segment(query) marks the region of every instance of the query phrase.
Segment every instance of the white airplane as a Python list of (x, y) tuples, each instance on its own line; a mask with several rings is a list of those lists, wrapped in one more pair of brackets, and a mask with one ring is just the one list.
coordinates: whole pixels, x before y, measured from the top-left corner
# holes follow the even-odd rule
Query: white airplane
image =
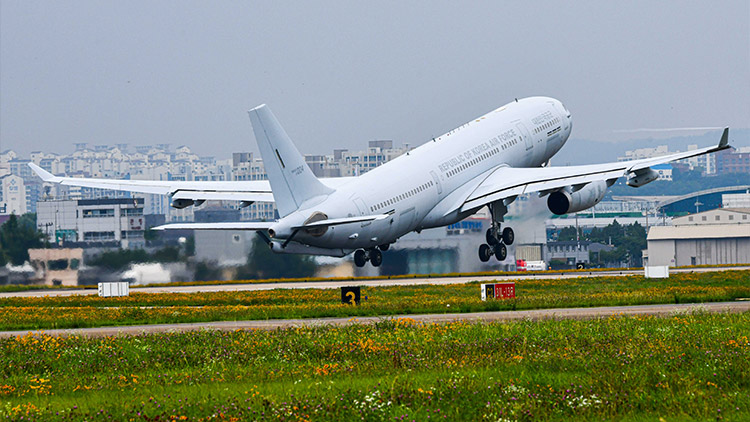
[(553, 167), (546, 165), (569, 138), (572, 128), (571, 114), (559, 100), (546, 97), (532, 97), (514, 101), (460, 126), (387, 163), (357, 177), (317, 179), (269, 108), (265, 104), (248, 111), (269, 181), (229, 181), (219, 182), (118, 180), (60, 177), (53, 175), (34, 164), (29, 164), (44, 181), (69, 185), (168, 195), (174, 208), (201, 204), (207, 200), (235, 200), (247, 205), (256, 201), (275, 202), (281, 218), (277, 221), (167, 224), (154, 229), (257, 230), (274, 252), (342, 257), (354, 252), (354, 262), (361, 267), (369, 261), (375, 267), (382, 263), (382, 252), (406, 233), (453, 224), (488, 206), (493, 222), (486, 234), (486, 243), (479, 246), (479, 259), (486, 263), (493, 255), (499, 260), (505, 259), (508, 245), (513, 244), (514, 234), (510, 227), (500, 228), (508, 205), (520, 195), (535, 192), (540, 196), (548, 196), (547, 204), (551, 212), (559, 215), (580, 211), (596, 205), (619, 177), (626, 177), (628, 186), (639, 187), (659, 178), (651, 166), (718, 151), (728, 148), (728, 127), (724, 131), (717, 146), (645, 159), (592, 165)]

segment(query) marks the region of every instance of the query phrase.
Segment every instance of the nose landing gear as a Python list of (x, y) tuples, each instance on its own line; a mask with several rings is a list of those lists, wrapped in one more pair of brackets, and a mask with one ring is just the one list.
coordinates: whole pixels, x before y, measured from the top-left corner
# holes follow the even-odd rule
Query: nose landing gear
[(509, 227), (504, 228), (500, 233), (498, 227), (494, 225), (486, 231), (486, 239), (487, 243), (479, 246), (479, 260), (486, 263), (494, 255), (498, 261), (502, 261), (506, 259), (507, 255), (507, 249), (506, 245), (511, 245), (514, 240), (514, 231)]

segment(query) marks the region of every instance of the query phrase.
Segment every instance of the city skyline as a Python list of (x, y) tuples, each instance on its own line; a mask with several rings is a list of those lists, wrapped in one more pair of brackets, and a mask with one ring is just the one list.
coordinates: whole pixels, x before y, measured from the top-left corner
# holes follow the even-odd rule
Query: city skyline
[(750, 128), (750, 4), (743, 1), (725, 2), (719, 7), (666, 2), (543, 4), (506, 4), (491, 2), (468, 5), (425, 3), (363, 5), (344, 2), (287, 5), (272, 3), (219, 4), (151, 2), (122, 4), (103, 2), (4, 2), (0, 3), (0, 151), (12, 149), (25, 156), (34, 150), (63, 153), (75, 142), (188, 145), (199, 155), (227, 156), (233, 151), (257, 151), (245, 110), (265, 102), (271, 106), (303, 154), (313, 154), (339, 147), (354, 149), (371, 139), (390, 139), (416, 146), (514, 98), (546, 94), (562, 100), (574, 115), (573, 138), (612, 141), (665, 134), (636, 132), (643, 128), (719, 127)]

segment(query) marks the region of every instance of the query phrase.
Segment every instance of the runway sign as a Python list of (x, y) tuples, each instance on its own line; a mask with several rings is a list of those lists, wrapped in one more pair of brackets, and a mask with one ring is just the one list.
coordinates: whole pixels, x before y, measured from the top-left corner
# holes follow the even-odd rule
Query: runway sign
[(496, 298), (499, 299), (515, 298), (515, 282), (508, 282), (506, 283), (499, 283), (481, 284), (481, 297), (483, 301)]
[(355, 304), (359, 305), (360, 301), (360, 286), (351, 286), (347, 287), (341, 287), (341, 302), (345, 304)]
[(645, 266), (644, 268), (645, 278), (669, 278), (669, 266)]
[(98, 284), (98, 295), (101, 297), (108, 297), (129, 296), (129, 282), (103, 282)]

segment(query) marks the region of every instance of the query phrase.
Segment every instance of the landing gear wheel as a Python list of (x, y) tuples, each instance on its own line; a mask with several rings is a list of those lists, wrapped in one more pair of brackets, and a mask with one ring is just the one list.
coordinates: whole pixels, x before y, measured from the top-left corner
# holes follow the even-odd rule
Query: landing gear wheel
[(373, 266), (376, 267), (380, 266), (382, 262), (382, 255), (381, 251), (376, 248), (373, 248), (370, 252), (370, 261)]
[(487, 229), (486, 236), (486, 242), (491, 246), (493, 246), (499, 243), (499, 241), (495, 235), (494, 227), (493, 229), (492, 227)]
[(509, 227), (507, 227), (503, 229), (502, 234), (502, 238), (503, 242), (507, 245), (512, 245), (514, 241), (514, 231)]
[(489, 260), (492, 255), (492, 250), (490, 246), (486, 244), (482, 244), (479, 248), (479, 258), (481, 262), (485, 262), (489, 261)]
[(501, 243), (495, 246), (495, 251), (494, 251), (496, 259), (499, 261), (504, 261), (507, 256), (507, 249), (505, 245)]
[(354, 252), (354, 261), (356, 266), (358, 267), (362, 267), (366, 264), (367, 260), (365, 251), (361, 249), (359, 249)]
[(385, 243), (387, 244), (379, 245), (378, 248), (382, 251), (387, 251), (389, 248), (390, 244), (389, 243)]

